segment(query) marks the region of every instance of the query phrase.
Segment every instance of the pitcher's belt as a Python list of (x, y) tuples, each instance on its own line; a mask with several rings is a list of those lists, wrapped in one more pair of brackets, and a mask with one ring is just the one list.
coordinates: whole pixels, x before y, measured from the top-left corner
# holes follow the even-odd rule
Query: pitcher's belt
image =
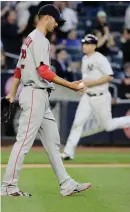
[[(33, 88), (38, 89), (47, 90), (48, 94), (50, 95), (50, 94), (52, 90), (51, 88), (45, 88), (35, 87)], [(27, 86), (33, 87), (31, 84), (29, 85), (24, 85), (24, 87), (29, 87)]]

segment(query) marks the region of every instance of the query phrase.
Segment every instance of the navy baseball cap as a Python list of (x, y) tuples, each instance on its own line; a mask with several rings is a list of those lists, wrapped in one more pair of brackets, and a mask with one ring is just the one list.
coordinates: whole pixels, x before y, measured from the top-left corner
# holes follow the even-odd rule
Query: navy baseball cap
[(61, 22), (65, 22), (65, 20), (61, 17), (60, 10), (56, 7), (50, 4), (48, 4), (46, 5), (41, 7), (38, 12), (38, 15), (44, 15), (42, 16), (47, 15), (52, 16), (56, 21), (57, 23)]
[(84, 43), (89, 44), (93, 44), (97, 45), (98, 39), (95, 35), (89, 34), (88, 34), (84, 37), (85, 38), (81, 40), (82, 44)]

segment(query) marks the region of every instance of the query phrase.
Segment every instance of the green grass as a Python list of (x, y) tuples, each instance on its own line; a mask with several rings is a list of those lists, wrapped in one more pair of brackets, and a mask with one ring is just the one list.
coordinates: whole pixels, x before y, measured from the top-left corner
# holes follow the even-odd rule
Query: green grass
[[(100, 152), (77, 152), (76, 155), (75, 159), (72, 161), (67, 161), (67, 163), (76, 163), (74, 164), (83, 163), (130, 163), (130, 154), (129, 152), (123, 153), (113, 152), (115, 153), (107, 152), (106, 153)], [(44, 164), (49, 163), (48, 159), (45, 152), (36, 152), (32, 150), (25, 156), (25, 160), (24, 163), (31, 164)], [(8, 152), (2, 152), (1, 155), (1, 162), (2, 164), (6, 164), (8, 162), (8, 158), (10, 153)]]
[[(92, 182), (93, 186), (90, 190), (68, 197), (62, 197), (59, 193), (59, 187), (52, 169), (42, 168), (37, 169), (31, 168), (33, 169), (22, 169), (20, 176), (20, 188), (33, 194), (32, 198), (24, 197), (19, 198), (7, 197), (2, 197), (2, 212), (123, 212), (128, 212), (130, 208), (130, 168), (69, 168), (67, 169), (70, 175), (75, 177), (74, 178), (79, 181), (84, 182), (88, 181)], [(2, 173), (4, 171), (2, 168)]]

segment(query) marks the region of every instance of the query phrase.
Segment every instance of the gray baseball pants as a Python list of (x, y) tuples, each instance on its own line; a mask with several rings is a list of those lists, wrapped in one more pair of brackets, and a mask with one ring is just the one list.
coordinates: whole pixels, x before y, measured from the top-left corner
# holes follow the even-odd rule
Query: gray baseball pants
[(18, 133), (16, 139), (17, 140), (13, 147), (8, 163), (2, 184), (2, 189), (9, 194), (19, 191), (18, 185), (18, 181), (19, 173), (21, 169), (24, 159), (25, 154), (28, 153), (32, 146), (37, 135), (38, 134), (43, 145), (49, 157), (50, 162), (55, 173), (58, 179), (59, 184), (60, 184), (70, 178), (65, 169), (62, 162), (59, 149), (60, 147), (60, 139), (56, 123), (52, 113), (49, 107), (49, 102), (48, 93), (45, 88), (45, 90), (40, 89), (36, 89), (30, 86), (26, 86), (28, 87), (24, 87), (19, 97), (19, 102), (22, 112), (19, 121)]

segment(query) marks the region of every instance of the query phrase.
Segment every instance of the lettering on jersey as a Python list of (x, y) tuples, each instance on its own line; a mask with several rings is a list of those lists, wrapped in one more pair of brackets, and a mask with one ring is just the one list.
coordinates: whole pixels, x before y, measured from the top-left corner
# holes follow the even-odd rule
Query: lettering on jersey
[(25, 45), (27, 46), (27, 49), (32, 42), (31, 36), (30, 38), (29, 36), (25, 39), (24, 44)]
[(95, 64), (89, 64), (87, 67), (88, 72), (89, 71), (93, 71), (94, 65)]

